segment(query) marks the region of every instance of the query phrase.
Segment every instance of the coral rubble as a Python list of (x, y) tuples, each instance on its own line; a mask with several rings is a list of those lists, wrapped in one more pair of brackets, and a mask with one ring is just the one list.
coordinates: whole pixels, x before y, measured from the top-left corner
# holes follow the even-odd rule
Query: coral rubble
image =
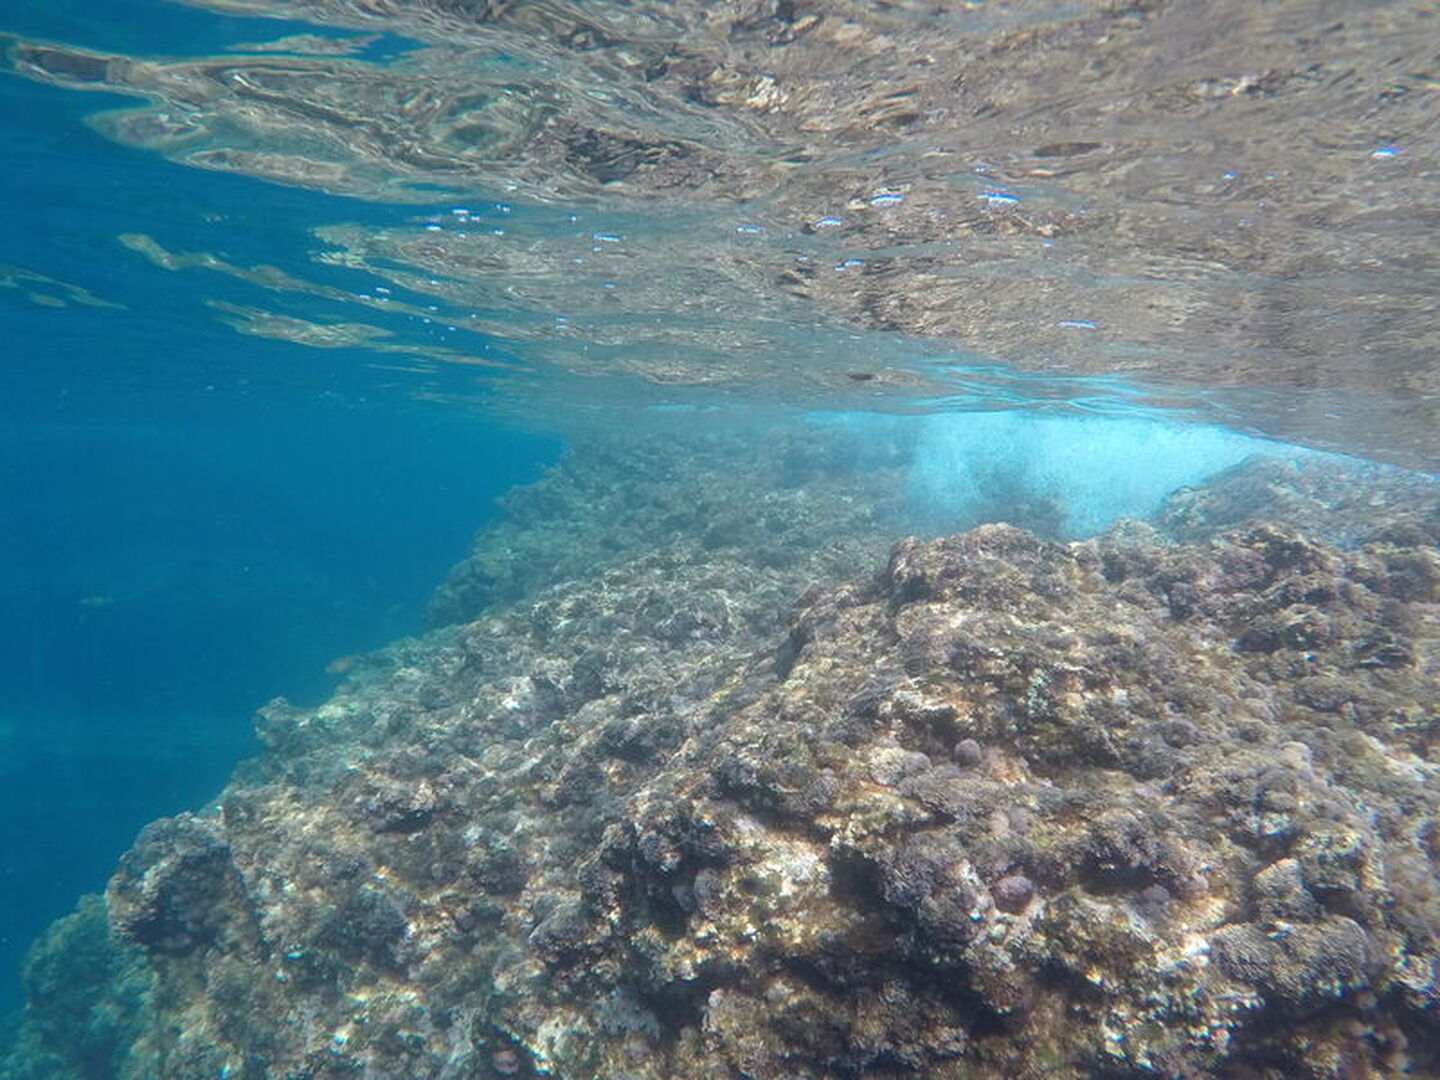
[[(669, 542), (622, 553), (588, 579), (519, 586), (487, 609), (466, 611), (452, 580), (444, 611), (465, 619), (369, 657), (319, 709), (272, 703), (258, 720), (266, 754), (242, 768), (213, 807), (148, 826), (112, 878), (103, 907), (91, 900), (35, 948), (26, 1029), (6, 1075), (60, 1077), (680, 1078), (1303, 1077), (1440, 1076), (1440, 647), (1440, 552), (1418, 528), (1381, 529), (1342, 547), (1287, 525), (1225, 516), (1267, 481), (1263, 463), (1173, 499), (1154, 525), (1124, 523), (1098, 539), (1061, 545), (1004, 523), (894, 546), (877, 574), (864, 564), (789, 601), (798, 563), (756, 564), (740, 546)], [(89, 973), (88, 1012), (62, 989), (66, 964)]]

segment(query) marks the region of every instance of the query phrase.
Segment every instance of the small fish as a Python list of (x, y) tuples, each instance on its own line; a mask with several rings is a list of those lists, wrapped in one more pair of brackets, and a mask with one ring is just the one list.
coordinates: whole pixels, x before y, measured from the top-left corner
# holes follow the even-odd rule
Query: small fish
[(362, 657), (352, 654), (338, 657), (326, 664), (324, 669), (327, 674), (336, 675), (346, 674), (357, 666)]
[(114, 595), (108, 594), (92, 594), (81, 598), (79, 602), (80, 606), (88, 608), (107, 608), (112, 606), (116, 603)]

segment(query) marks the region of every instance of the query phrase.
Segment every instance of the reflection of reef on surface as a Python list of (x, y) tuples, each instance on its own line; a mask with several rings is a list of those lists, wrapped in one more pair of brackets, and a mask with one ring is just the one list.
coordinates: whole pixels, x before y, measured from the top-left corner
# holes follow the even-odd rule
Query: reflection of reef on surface
[(688, 465), (672, 441), (575, 458), (510, 504), (437, 598), (438, 631), (361, 659), (329, 703), (311, 710), (274, 702), (258, 718), (266, 754), (241, 769), (213, 808), (150, 825), (122, 861), (102, 905), (89, 901), (36, 946), (27, 973), (31, 1007), (7, 1077), (379, 1077), (852, 1078), (1440, 1076), (1440, 840), (1440, 504), (1433, 483), (1361, 467), (1249, 463), (1172, 497), (1149, 524), (1122, 521), (1100, 538), (1062, 546), (1005, 524), (894, 546), (871, 577), (888, 509), (866, 526), (845, 495), (892, 489), (903, 446), (856, 459), (841, 439), (811, 443), (758, 440), (723, 473), (724, 440), (701, 445)]
[[(207, 9), (299, 19), (354, 33), (355, 56), (299, 55), (294, 34), (249, 53), (167, 60), (109, 55), (48, 42), (8, 42), (5, 67), (60, 86), (141, 94), (150, 104), (97, 118), (106, 133), (189, 164), (384, 201), (495, 200), (578, 210), (588, 218), (568, 241), (487, 227), (397, 230), (354, 245), (357, 260), (410, 263), (420, 278), (454, 275), (446, 298), (483, 315), (575, 315), (558, 338), (636, 342), (655, 314), (706, 307), (702, 326), (668, 325), (663, 345), (713, 349), (725, 380), (740, 385), (786, 361), (745, 341), (744, 322), (717, 313), (818, 322), (834, 313), (853, 325), (939, 341), (1033, 370), (1136, 374), (1201, 385), (1295, 387), (1354, 392), (1374, 399), (1374, 411), (1344, 434), (1351, 448), (1423, 465), (1436, 459), (1436, 270), (1426, 212), (1434, 179), (1434, 62), (1429, 12), (1410, 4), (1030, 2), (957, 8), (861, 2), (572, 2), (359, 4), (345, 0), (195, 0)], [(625, 230), (624, 257), (587, 250), (590, 211), (650, 215)], [(1289, 418), (1285, 435), (1336, 438), (1323, 409)], [(364, 53), (379, 32), (402, 37), (410, 50), (379, 63)], [(665, 363), (660, 347), (624, 351), (637, 375)], [(1241, 405), (1259, 428), (1287, 422), (1287, 409)], [(595, 293), (545, 308), (576, 274)], [(560, 347), (544, 360), (574, 366), (585, 351)]]
[(102, 298), (78, 285), (58, 280), (43, 274), (12, 264), (0, 263), (0, 290), (13, 290), (9, 293), (0, 292), (0, 297), (6, 298), (18, 294), (30, 303), (43, 307), (62, 308), (74, 305), (96, 308), (122, 309), (123, 305)]

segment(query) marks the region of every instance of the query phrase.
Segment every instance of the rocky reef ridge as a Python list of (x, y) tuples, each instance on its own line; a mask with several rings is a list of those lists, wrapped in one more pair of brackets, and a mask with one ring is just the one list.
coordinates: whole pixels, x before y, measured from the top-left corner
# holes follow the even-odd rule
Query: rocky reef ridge
[[(7, 1077), (475, 1078), (505, 1076), (734, 1079), (1080, 1077), (1440, 1077), (1440, 555), (1435, 505), (1411, 494), (1384, 504), (1374, 476), (1333, 466), (1323, 500), (1300, 467), (1253, 463), (1173, 498), (1152, 523), (1122, 522), (1100, 538), (1064, 545), (1002, 523), (932, 540), (900, 539), (883, 560), (794, 593), (815, 562), (746, 559), (744, 544), (672, 542), (625, 550), (587, 579), (538, 584), (476, 613), (444, 598), (460, 621), (373, 655), (318, 709), (271, 704), (257, 722), (267, 752), (241, 769), (213, 807), (149, 825), (122, 861), (102, 902), (90, 899), (35, 946), (26, 976), (31, 1004)], [(1268, 488), (1305, 527), (1263, 520)], [(1354, 508), (1369, 488), (1371, 527)]]

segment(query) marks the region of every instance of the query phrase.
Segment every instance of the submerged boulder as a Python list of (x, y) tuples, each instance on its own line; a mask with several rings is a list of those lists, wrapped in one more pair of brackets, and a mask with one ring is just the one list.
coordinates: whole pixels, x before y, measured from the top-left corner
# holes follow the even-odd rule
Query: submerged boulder
[[(370, 658), (325, 706), (268, 708), (260, 726), (270, 752), (241, 770), (211, 810), (147, 827), (109, 887), (107, 960), (90, 966), (96, 1008), (86, 1015), (49, 980), (32, 997), (22, 1054), (50, 1054), (53, 1076), (117, 1076), (120, 1059), (155, 1077), (467, 1077), (664, 1078), (1297, 1077), (1440, 1076), (1440, 776), (1440, 598), (1422, 582), (1437, 553), (1408, 532), (1343, 549), (1284, 527), (1249, 521), (1212, 538), (1179, 544), (1138, 526), (1066, 546), (1000, 524), (933, 541), (901, 540), (876, 576), (809, 590), (781, 617), (794, 579), (724, 546), (660, 548)], [(74, 930), (42, 944), (47, 968)]]

